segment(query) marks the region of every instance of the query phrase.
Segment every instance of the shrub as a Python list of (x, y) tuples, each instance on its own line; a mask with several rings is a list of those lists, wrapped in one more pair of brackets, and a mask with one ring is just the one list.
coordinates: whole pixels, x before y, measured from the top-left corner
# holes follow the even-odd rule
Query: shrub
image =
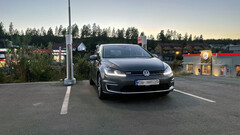
[(4, 76), (3, 71), (4, 70), (0, 69), (0, 83), (3, 83), (4, 81)]
[(54, 69), (53, 68), (52, 56), (48, 54), (32, 54), (30, 58), (28, 64), (29, 62), (29, 73), (30, 77), (29, 80), (32, 81), (49, 81), (56, 80), (58, 77), (58, 70)]
[(88, 79), (89, 73), (89, 63), (86, 58), (86, 54), (85, 56), (78, 55), (80, 56), (76, 56), (74, 59), (75, 62), (74, 67), (74, 73), (75, 73), (74, 75), (77, 80), (79, 80)]
[(173, 73), (175, 77), (182, 76), (186, 76), (194, 74), (192, 73), (188, 73), (184, 71), (179, 71), (175, 72), (175, 70)]
[(23, 57), (19, 58), (18, 62), (14, 64), (14, 63), (10, 65), (10, 67), (9, 68), (14, 70), (11, 71), (11, 75), (13, 78), (13, 80), (8, 80), (8, 82), (27, 82), (29, 77), (29, 62), (28, 64), (29, 59), (26, 57)]
[(174, 60), (172, 64), (172, 69), (175, 71), (181, 71), (182, 69), (181, 70), (182, 66), (182, 61), (180, 60)]

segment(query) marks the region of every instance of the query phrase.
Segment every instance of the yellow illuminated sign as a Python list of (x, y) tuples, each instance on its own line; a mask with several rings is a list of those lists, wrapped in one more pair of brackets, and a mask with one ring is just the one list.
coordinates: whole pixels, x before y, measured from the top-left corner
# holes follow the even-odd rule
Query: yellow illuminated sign
[(212, 60), (212, 51), (210, 50), (204, 50), (202, 51), (201, 52), (201, 56), (200, 54), (201, 58), (201, 63), (206, 63), (211, 64)]

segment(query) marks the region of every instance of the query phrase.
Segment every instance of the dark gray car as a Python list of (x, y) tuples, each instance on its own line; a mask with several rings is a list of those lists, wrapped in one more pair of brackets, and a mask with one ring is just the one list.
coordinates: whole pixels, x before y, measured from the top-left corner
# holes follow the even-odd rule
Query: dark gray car
[(90, 84), (96, 84), (99, 98), (102, 99), (108, 94), (133, 94), (156, 93), (160, 93), (167, 94), (174, 89), (174, 80), (172, 71), (169, 65), (163, 62), (159, 59), (155, 57), (151, 54), (138, 45), (128, 44), (103, 44), (98, 47), (95, 55), (90, 56), (90, 71), (89, 78)]

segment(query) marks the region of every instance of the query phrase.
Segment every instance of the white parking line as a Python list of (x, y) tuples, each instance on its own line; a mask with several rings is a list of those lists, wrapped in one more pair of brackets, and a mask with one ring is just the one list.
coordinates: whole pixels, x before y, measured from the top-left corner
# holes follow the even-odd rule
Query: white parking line
[(69, 99), (71, 90), (71, 86), (68, 86), (67, 89), (64, 100), (62, 106), (60, 114), (63, 115), (67, 114), (68, 108)]
[(174, 91), (184, 94), (190, 96), (203, 100), (208, 102), (215, 103), (217, 102), (209, 99), (208, 99), (198, 96), (185, 92), (175, 89), (174, 90)]

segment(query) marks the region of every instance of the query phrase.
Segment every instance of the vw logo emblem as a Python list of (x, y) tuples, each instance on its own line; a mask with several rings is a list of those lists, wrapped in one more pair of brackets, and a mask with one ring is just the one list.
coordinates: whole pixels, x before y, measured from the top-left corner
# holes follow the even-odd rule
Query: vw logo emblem
[(149, 76), (150, 74), (151, 73), (147, 70), (144, 70), (143, 73), (144, 76)]

